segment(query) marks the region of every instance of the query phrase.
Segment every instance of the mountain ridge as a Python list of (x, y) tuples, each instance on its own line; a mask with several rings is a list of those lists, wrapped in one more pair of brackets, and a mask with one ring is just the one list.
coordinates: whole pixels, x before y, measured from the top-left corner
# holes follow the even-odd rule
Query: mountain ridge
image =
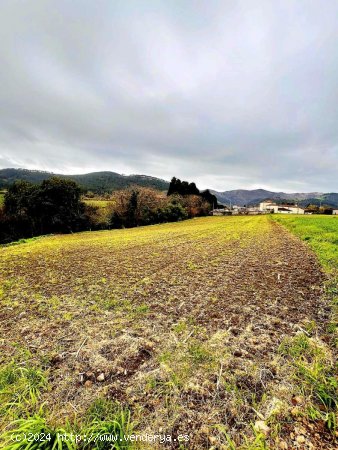
[[(169, 181), (148, 175), (137, 175), (139, 174), (126, 175), (111, 171), (90, 172), (86, 174), (81, 174), (67, 175), (44, 171), (25, 169), (7, 168), (5, 169), (0, 169), (0, 189), (5, 189), (17, 180), (25, 180), (37, 184), (53, 176), (58, 176), (76, 181), (83, 189), (92, 191), (96, 193), (103, 193), (126, 188), (133, 185), (137, 185), (145, 187), (151, 187), (165, 192), (169, 186)], [(220, 203), (236, 205), (242, 206), (247, 205), (256, 205), (262, 201), (267, 199), (276, 200), (294, 201), (298, 202), (301, 206), (305, 206), (310, 203), (318, 205), (323, 204), (334, 207), (338, 207), (338, 193), (330, 192), (332, 193), (313, 192), (305, 193), (292, 193), (276, 192), (263, 189), (255, 189), (251, 190), (243, 189), (220, 191), (209, 189), (211, 193), (215, 195)]]
[(309, 203), (319, 205), (320, 203), (333, 207), (338, 206), (338, 193), (324, 193), (320, 192), (298, 193), (292, 193), (276, 192), (263, 189), (246, 190), (242, 189), (234, 190), (224, 191), (223, 192), (212, 190), (211, 191), (217, 198), (219, 202), (229, 205), (229, 204), (241, 206), (247, 205), (248, 206), (255, 205), (261, 202), (261, 201), (269, 199), (277, 201), (283, 200), (288, 201), (297, 201), (301, 206), (305, 206)]
[(137, 185), (145, 187), (151, 187), (160, 190), (167, 190), (169, 186), (169, 182), (165, 180), (147, 175), (139, 175), (135, 174), (129, 175), (120, 174), (116, 172), (106, 171), (93, 172), (82, 174), (67, 175), (44, 171), (25, 169), (8, 168), (6, 169), (0, 169), (0, 188), (4, 189), (16, 181), (23, 180), (37, 184), (48, 178), (55, 176), (76, 181), (83, 189), (92, 191), (96, 193), (103, 193), (126, 188), (133, 185)]

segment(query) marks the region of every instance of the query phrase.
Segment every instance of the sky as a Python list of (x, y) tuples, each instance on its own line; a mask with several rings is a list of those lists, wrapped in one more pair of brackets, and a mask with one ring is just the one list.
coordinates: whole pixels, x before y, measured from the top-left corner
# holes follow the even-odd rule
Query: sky
[(338, 0), (306, 0), (156, 0), (0, 0), (0, 168), (17, 167), (72, 174), (106, 170), (127, 174), (145, 174), (167, 179), (173, 176), (195, 182), (200, 189), (211, 188), (216, 190), (266, 188), (285, 192), (338, 191)]

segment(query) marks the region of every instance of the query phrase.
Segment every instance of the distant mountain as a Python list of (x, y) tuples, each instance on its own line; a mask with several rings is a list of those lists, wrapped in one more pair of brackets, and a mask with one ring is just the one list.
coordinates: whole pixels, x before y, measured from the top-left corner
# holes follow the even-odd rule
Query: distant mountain
[(0, 189), (5, 188), (12, 184), (18, 180), (25, 180), (37, 184), (53, 176), (57, 176), (76, 181), (83, 189), (92, 191), (98, 193), (104, 193), (126, 188), (132, 185), (136, 185), (146, 187), (150, 187), (162, 191), (167, 190), (169, 186), (169, 182), (158, 178), (144, 175), (123, 175), (113, 172), (96, 172), (79, 175), (66, 175), (34, 170), (8, 168), (10, 169), (0, 169)]
[[(167, 191), (169, 186), (169, 182), (165, 180), (154, 177), (143, 175), (124, 175), (109, 171), (97, 172), (79, 175), (65, 175), (42, 171), (22, 169), (7, 168), (9, 169), (0, 169), (0, 189), (6, 188), (17, 180), (25, 180), (37, 184), (53, 176), (57, 176), (76, 181), (83, 189), (92, 191), (96, 193), (104, 193), (126, 188), (133, 185), (148, 187), (163, 191)], [(228, 205), (255, 205), (264, 200), (269, 199), (280, 201), (284, 200), (290, 202), (294, 201), (303, 206), (307, 206), (309, 203), (318, 205), (323, 204), (334, 207), (338, 207), (338, 193), (322, 193), (318, 192), (304, 193), (293, 193), (275, 192), (262, 189), (248, 190), (239, 189), (221, 192), (210, 190), (211, 193), (215, 195), (220, 203)]]
[(248, 190), (239, 190), (233, 190), (221, 192), (215, 191), (211, 191), (217, 198), (220, 203), (228, 205), (231, 203), (233, 205), (235, 204), (240, 206), (247, 205), (256, 205), (264, 200), (269, 199), (277, 201), (284, 200), (289, 202), (294, 201), (303, 206), (310, 204), (323, 204), (335, 207), (338, 207), (338, 193), (322, 193), (318, 192), (304, 193), (293, 193), (275, 192), (262, 189)]

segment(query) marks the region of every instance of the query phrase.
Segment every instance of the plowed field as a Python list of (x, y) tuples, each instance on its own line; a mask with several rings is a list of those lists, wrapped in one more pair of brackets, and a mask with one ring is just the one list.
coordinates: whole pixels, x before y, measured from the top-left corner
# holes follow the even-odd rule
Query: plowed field
[[(91, 403), (100, 396), (117, 402), (129, 409), (137, 433), (166, 433), (175, 438), (180, 434), (189, 435), (189, 441), (181, 449), (227, 448), (230, 438), (237, 445), (245, 445), (245, 439), (255, 439), (251, 425), (260, 420), (270, 424), (265, 436), (271, 448), (278, 448), (279, 435), (291, 445), (289, 412), (294, 406), (293, 399), (297, 392), (297, 385), (289, 376), (288, 365), (278, 351), (280, 343), (315, 323), (320, 327), (327, 320), (328, 308), (322, 298), (324, 276), (315, 256), (307, 246), (281, 226), (265, 216), (255, 217), (213, 217), (196, 219), (180, 223), (119, 230), (46, 237), (0, 249), (1, 323), (1, 364), (8, 364), (14, 357), (17, 364), (37, 364), (47, 372), (48, 388), (43, 390), (40, 402), (44, 403), (50, 423), (64, 424), (66, 419), (80, 421)], [(323, 447), (318, 446), (318, 438), (307, 437), (313, 448), (334, 448), (333, 438), (326, 434), (321, 437)], [(283, 425), (287, 423), (287, 436), (283, 436)], [(177, 442), (172, 441), (171, 446), (179, 448)], [(140, 448), (148, 448), (144, 442)]]

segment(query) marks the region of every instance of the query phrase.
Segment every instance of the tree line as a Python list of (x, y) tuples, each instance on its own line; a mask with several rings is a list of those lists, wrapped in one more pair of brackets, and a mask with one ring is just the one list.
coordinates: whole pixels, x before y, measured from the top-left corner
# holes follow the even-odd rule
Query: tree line
[(204, 201), (208, 203), (214, 208), (216, 208), (218, 203), (215, 195), (211, 194), (209, 190), (207, 190), (200, 192), (195, 183), (193, 182), (190, 183), (186, 181), (182, 181), (174, 176), (171, 180), (168, 190), (167, 196), (173, 195), (190, 196), (190, 195), (195, 196), (200, 196)]
[(18, 181), (9, 187), (5, 194), (3, 206), (0, 210), (0, 243), (7, 243), (21, 239), (42, 235), (57, 233), (69, 233), (90, 230), (131, 227), (184, 220), (192, 217), (207, 215), (218, 200), (208, 191), (200, 192), (194, 183), (190, 183), (173, 178), (171, 182), (167, 194), (151, 188), (135, 186), (115, 192), (109, 196), (105, 209), (105, 214), (102, 214), (102, 209), (93, 202), (86, 202), (83, 198), (84, 193), (76, 182), (62, 178), (52, 177), (37, 185), (26, 181)]

